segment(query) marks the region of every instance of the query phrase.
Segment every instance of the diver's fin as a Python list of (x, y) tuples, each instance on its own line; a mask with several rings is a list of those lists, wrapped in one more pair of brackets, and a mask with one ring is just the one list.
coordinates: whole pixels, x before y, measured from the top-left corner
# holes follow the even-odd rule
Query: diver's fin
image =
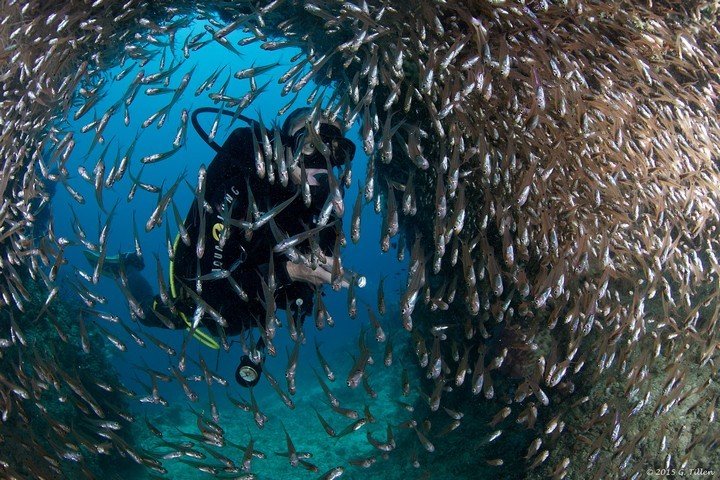
[[(118, 278), (121, 259), (120, 255), (115, 255), (113, 256), (106, 256), (104, 260), (101, 273), (104, 276), (112, 278)], [(98, 262), (101, 255), (97, 252), (85, 249), (83, 253), (88, 262), (94, 267)]]

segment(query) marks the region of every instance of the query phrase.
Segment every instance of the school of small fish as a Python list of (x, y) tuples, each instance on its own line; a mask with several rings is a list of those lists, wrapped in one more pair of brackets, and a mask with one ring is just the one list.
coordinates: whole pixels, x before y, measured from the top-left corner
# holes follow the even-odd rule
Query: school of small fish
[[(593, 2), (574, 0), (524, 2), (439, 0), (418, 2), (285, 0), (250, 2), (155, 2), (99, 0), (73, 3), (3, 0), (0, 4), (0, 85), (0, 158), (0, 304), (9, 321), (0, 322), (0, 359), (12, 366), (0, 370), (0, 440), (17, 437), (2, 425), (30, 429), (27, 411), (37, 407), (51, 428), (42, 441), (30, 435), (22, 442), (23, 454), (37, 459), (33, 467), (0, 448), (0, 472), (4, 478), (59, 478), (65, 465), (115, 451), (161, 476), (173, 459), (216, 478), (254, 478), (265, 457), (250, 435), (243, 446), (226, 438), (213, 396), (213, 384), (229, 384), (200, 358), (185, 357), (185, 345), (204, 314), (224, 328), (225, 319), (190, 288), (184, 288), (199, 310), (180, 352), (102, 308), (104, 301), (93, 289), (101, 273), (116, 207), (107, 201), (107, 191), (127, 175), (132, 181), (128, 203), (140, 189), (159, 196), (150, 218), (138, 220), (148, 233), (165, 222), (167, 253), (172, 258), (171, 215), (188, 244), (173, 195), (197, 176), (187, 170), (161, 187), (141, 181), (144, 169), (173, 158), (185, 143), (189, 113), (182, 101), (195, 71), (172, 75), (207, 44), (219, 43), (236, 62), (245, 45), (258, 42), (263, 50), (301, 49), (287, 64), (273, 63), (217, 69), (195, 92), (239, 115), (258, 101), (268, 84), (256, 85), (255, 76), (276, 70), (287, 103), (277, 113), (283, 115), (306, 88), (314, 110), (349, 127), (359, 121), (368, 170), (350, 214), (351, 242), (361, 238), (361, 210), (368, 203), (383, 217), (378, 242), (384, 253), (396, 242), (398, 260), (407, 260), (407, 281), (396, 299), (386, 294), (380, 278), (376, 306), (359, 305), (353, 281), (348, 289), (347, 318), (367, 315), (350, 372), (334, 371), (316, 343), (316, 377), (329, 407), (314, 412), (330, 438), (364, 433), (375, 454), (351, 458), (319, 477), (334, 480), (347, 470), (379, 472), (398, 456), (431, 478), (444, 478), (436, 466), (424, 467), (425, 455), (437, 455), (447, 435), (472, 435), (478, 464), (506, 473), (510, 465), (547, 478), (640, 478), (649, 468), (696, 468), (701, 457), (719, 462), (720, 430), (715, 423), (720, 394), (716, 384), (720, 351), (720, 240), (719, 28), (717, 4), (703, 1)], [(125, 351), (125, 341), (106, 327), (119, 325), (137, 345), (153, 344), (171, 359), (165, 372), (142, 365), (145, 393), (126, 392), (135, 401), (167, 406), (157, 382), (177, 382), (191, 405), (199, 400), (196, 379), (207, 382), (210, 413), (195, 410), (198, 432), (179, 432), (184, 441), (169, 440), (146, 419), (146, 426), (158, 439), (158, 449), (141, 451), (116, 434), (137, 419), (108, 409), (73, 372), (59, 370), (29, 346), (15, 317), (33, 300), (22, 282), (28, 275), (48, 290), (35, 321), (54, 325), (46, 310), (57, 298), (67, 248), (84, 248), (99, 254), (94, 272), (78, 270), (71, 287), (86, 306), (78, 320), (83, 350), (90, 350), (89, 318), (116, 350)], [(422, 373), (414, 379), (406, 367), (398, 380), (404, 396), (418, 389), (422, 404), (396, 403), (412, 416), (381, 434), (369, 428), (383, 413), (341, 404), (329, 383), (340, 377), (351, 390), (361, 385), (370, 400), (376, 396), (367, 372), (399, 361), (416, 364)], [(73, 219), (74, 239), (56, 236), (52, 220), (45, 237), (30, 236), (37, 209), (51, 201), (43, 186), (48, 181), (60, 184), (79, 206), (89, 201), (72, 185), (83, 180), (92, 186), (98, 208), (105, 214), (96, 239), (88, 235), (81, 219)], [(336, 225), (345, 210), (338, 186), (352, 184), (349, 166), (341, 178), (330, 177), (331, 191), (317, 225), (295, 238), (278, 231), (273, 219), (283, 204), (261, 211), (250, 198), (246, 222), (223, 217), (248, 232), (271, 227), (278, 242), (274, 249), (295, 263), (318, 263), (293, 247)], [(167, 96), (169, 102), (141, 125), (172, 128), (174, 141), (139, 159), (134, 151), (140, 132), (121, 146), (105, 128), (113, 115), (121, 116), (127, 126), (141, 96)], [(263, 124), (262, 138), (253, 139), (256, 174), (270, 182), (285, 182), (296, 168), (305, 187), (308, 175), (292, 153), (273, 143)], [(283, 386), (271, 373), (265, 376), (281, 402), (293, 410), (299, 350), (306, 347), (303, 331), (289, 318), (286, 326), (292, 342)], [(66, 117), (87, 122), (81, 133), (91, 135), (90, 163), (74, 172), (67, 168), (79, 133), (64, 129)], [(69, 426), (42, 409), (42, 395), (68, 396), (86, 421)], [(273, 274), (262, 280), (267, 315), (260, 332), (272, 356), (275, 327), (283, 327), (275, 312)], [(294, 467), (322, 473), (283, 424), (285, 442), (273, 448)], [(483, 447), (505, 441), (517, 426), (531, 431), (522, 455), (484, 455)], [(344, 312), (329, 312), (317, 291), (311, 324), (320, 329), (346, 319)], [(250, 389), (249, 401), (226, 394), (261, 430), (268, 420)], [(104, 112), (95, 108), (107, 93), (108, 82), (134, 78), (126, 93)], [(463, 410), (480, 404), (488, 416), (487, 425), (470, 427)], [(121, 274), (118, 282), (133, 317), (145, 315)], [(204, 219), (204, 167), (200, 167), (193, 191)], [(174, 35), (198, 19), (208, 22), (204, 29), (177, 42)], [(342, 273), (339, 235), (331, 286), (339, 289)], [(228, 271), (199, 274), (195, 282), (233, 280)], [(251, 88), (240, 98), (227, 93), (231, 78)], [(353, 422), (338, 432), (327, 419), (332, 412)], [(320, 152), (325, 147), (310, 123), (307, 138)], [(157, 289), (167, 302), (167, 281), (158, 267)], [(185, 373), (187, 359), (203, 372), (196, 378)], [(101, 73), (120, 64), (123, 68), (112, 80)], [(2, 355), (10, 347), (22, 352), (18, 361)], [(416, 354), (399, 360), (400, 343)], [(135, 248), (140, 255), (140, 237), (133, 217)], [(218, 133), (219, 113), (210, 128), (210, 140)], [(196, 241), (198, 258), (204, 254), (205, 239)], [(308, 202), (309, 187), (295, 193)], [(385, 329), (406, 330), (393, 338)], [(682, 423), (683, 414), (700, 421)]]

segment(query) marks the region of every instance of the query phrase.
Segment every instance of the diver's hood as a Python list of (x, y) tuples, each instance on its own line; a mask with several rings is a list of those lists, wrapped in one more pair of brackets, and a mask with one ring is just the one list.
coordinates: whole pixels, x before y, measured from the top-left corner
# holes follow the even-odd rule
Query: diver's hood
[[(330, 162), (333, 167), (342, 167), (348, 162), (352, 162), (355, 151), (355, 146), (353, 142), (344, 137), (340, 136), (327, 138), (323, 137), (323, 141), (329, 146), (331, 151)], [(327, 169), (327, 164), (325, 158), (313, 148), (312, 154), (304, 156), (305, 168)]]
[[(292, 146), (294, 152), (299, 148), (303, 148), (305, 168), (327, 168), (326, 160), (305, 138), (306, 130), (305, 121), (311, 112), (311, 108), (301, 108), (292, 112), (285, 122), (282, 129), (287, 144)], [(332, 167), (341, 167), (353, 160), (355, 152), (355, 144), (351, 141), (344, 137), (342, 126), (339, 122), (323, 117), (319, 120), (318, 133), (321, 139), (329, 148), (331, 154), (329, 159)]]

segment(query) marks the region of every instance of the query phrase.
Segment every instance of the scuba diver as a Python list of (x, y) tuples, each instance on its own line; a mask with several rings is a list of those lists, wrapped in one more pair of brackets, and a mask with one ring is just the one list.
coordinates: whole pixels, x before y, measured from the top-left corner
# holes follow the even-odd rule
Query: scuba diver
[[(312, 313), (314, 293), (324, 284), (333, 283), (333, 288), (348, 287), (350, 282), (362, 288), (366, 279), (341, 268), (338, 252), (343, 233), (339, 218), (342, 214), (343, 178), (333, 171), (344, 167), (343, 173), (348, 175), (356, 146), (344, 136), (341, 126), (309, 108), (298, 109), (291, 113), (281, 128), (267, 129), (260, 122), (238, 115), (249, 127), (236, 128), (221, 147), (210, 139), (196, 121), (199, 113), (231, 114), (212, 106), (193, 111), (192, 122), (198, 135), (218, 153), (204, 172), (202, 166), (194, 201), (175, 241), (169, 271), (168, 290), (157, 295), (142, 274), (144, 262), (139, 253), (122, 253), (113, 259), (106, 259), (103, 268), (120, 281), (142, 310), (130, 309), (145, 326), (187, 329), (205, 345), (218, 349), (217, 336), (224, 342), (227, 336), (250, 334), (253, 328), (259, 328), (261, 335), (255, 346), (248, 349), (243, 337), (244, 354), (235, 372), (237, 382), (244, 387), (255, 386), (259, 380), (266, 349), (275, 329), (275, 309), (289, 309), (295, 326), (301, 327), (304, 317)], [(91, 263), (96, 260), (94, 252), (85, 252)], [(198, 329), (201, 324), (210, 334)]]

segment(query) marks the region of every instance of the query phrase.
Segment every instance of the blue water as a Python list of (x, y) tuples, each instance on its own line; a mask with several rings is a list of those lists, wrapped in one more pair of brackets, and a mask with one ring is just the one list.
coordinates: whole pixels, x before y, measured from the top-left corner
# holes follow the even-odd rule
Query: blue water
[[(250, 414), (237, 410), (226, 401), (225, 388), (214, 383), (212, 393), (220, 407), (221, 422), (232, 440), (246, 445), (249, 432), (261, 441), (255, 446), (268, 453), (268, 460), (255, 460), (253, 470), (261, 478), (290, 478), (291, 474), (307, 478), (308, 472), (288, 466), (287, 460), (270, 452), (287, 450), (279, 419), (283, 420), (299, 450), (314, 450), (313, 462), (324, 471), (350, 457), (374, 453), (361, 430), (337, 442), (324, 434), (310, 406), (316, 406), (338, 431), (353, 421), (331, 413), (312, 373), (312, 367), (319, 368), (313, 345), (316, 338), (339, 379), (331, 386), (344, 405), (361, 411), (366, 402), (380, 421), (372, 428), (375, 438), (385, 438), (385, 422), (399, 423), (409, 416), (393, 402), (400, 397), (400, 365), (397, 361), (389, 370), (382, 365), (382, 345), (377, 345), (370, 330), (365, 338), (375, 353), (375, 364), (370, 369), (370, 382), (380, 395), (371, 400), (360, 387), (352, 391), (343, 385), (352, 362), (350, 354), (358, 356), (357, 338), (362, 328), (369, 326), (365, 303), (375, 308), (378, 282), (385, 276), (385, 293), (389, 303), (405, 282), (404, 265), (396, 260), (395, 248), (384, 254), (380, 250), (380, 218), (369, 203), (363, 208), (361, 240), (357, 246), (350, 242), (350, 218), (359, 182), (364, 183), (367, 160), (356, 123), (346, 136), (358, 146), (353, 164), (353, 185), (346, 191), (344, 224), (349, 245), (342, 251), (343, 266), (367, 276), (367, 287), (357, 291), (359, 314), (354, 321), (347, 316), (347, 291), (335, 292), (325, 286), (325, 302), (336, 324), (317, 332), (312, 318), (307, 318), (304, 329), (307, 340), (300, 351), (294, 412), (283, 405), (264, 378), (254, 391), (262, 411), (271, 418), (262, 433), (256, 427)], [(135, 176), (139, 174), (142, 156), (170, 150), (180, 121), (180, 110), (214, 105), (207, 95), (218, 91), (230, 74), (253, 65), (265, 65), (280, 61), (280, 66), (255, 78), (259, 86), (270, 80), (268, 88), (242, 114), (256, 119), (261, 111), (265, 125), (285, 120), (275, 114), (294, 94), (283, 96), (277, 79), (291, 66), (289, 59), (300, 51), (289, 48), (269, 52), (261, 49), (258, 42), (239, 48), (243, 56), (236, 56), (214, 41), (184, 59), (180, 47), (187, 36), (199, 33), (207, 22), (198, 19), (188, 28), (177, 31), (175, 57), (167, 48), (166, 69), (175, 61), (183, 64), (172, 76), (168, 87), (175, 88), (184, 74), (194, 68), (194, 74), (182, 97), (168, 114), (166, 123), (160, 130), (155, 123), (144, 129), (140, 124), (170, 101), (173, 93), (148, 97), (144, 89), (163, 85), (143, 85), (129, 109), (131, 124), (124, 126), (122, 108), (115, 113), (103, 133), (104, 143), (91, 146), (96, 130), (81, 134), (80, 127), (103, 115), (109, 106), (121, 98), (141, 67), (146, 75), (159, 71), (160, 53), (143, 67), (137, 66), (120, 82), (113, 77), (134, 60), (98, 73), (95, 78), (105, 78), (104, 97), (92, 110), (76, 122), (71, 119), (76, 110), (69, 112), (68, 130), (75, 132), (76, 145), (67, 166), (71, 175), (70, 184), (86, 198), (85, 205), (80, 205), (60, 186), (52, 204), (56, 234), (74, 239), (69, 204), (74, 208), (90, 241), (95, 241), (107, 217), (96, 203), (93, 187), (75, 172), (82, 165), (91, 173), (101, 153), (109, 145), (105, 158), (106, 176), (118, 152), (121, 157), (139, 131), (139, 137), (128, 170)], [(132, 202), (125, 201), (132, 182), (128, 173), (110, 189), (103, 189), (103, 199), (107, 212), (117, 203), (108, 244), (108, 255), (133, 250), (132, 218), (134, 213), (146, 266), (143, 274), (157, 288), (154, 254), (159, 256), (165, 276), (168, 272), (165, 224), (146, 234), (144, 227), (159, 197), (139, 188)], [(147, 339), (143, 349), (119, 326), (97, 318), (96, 321), (127, 344), (127, 352), (119, 352), (106, 342), (123, 383), (143, 397), (146, 393), (136, 379), (149, 384), (149, 376), (136, 366), (148, 365), (167, 374), (169, 365), (177, 365), (177, 357), (170, 358)], [(200, 139), (189, 122), (183, 149), (167, 160), (144, 166), (141, 181), (168, 188), (184, 170), (193, 188), (201, 164), (208, 165), (215, 152)], [(194, 417), (187, 408), (188, 402), (177, 381), (160, 384), (160, 394), (170, 402), (169, 408), (130, 402), (139, 416), (144, 415), (166, 432), (166, 438), (179, 437), (173, 425), (198, 434)], [(236, 343), (229, 352), (212, 350), (193, 340), (188, 347), (188, 360), (203, 357), (212, 369), (230, 382), (229, 393), (248, 399), (247, 392), (234, 384), (234, 371), (242, 351)], [(131, 320), (125, 298), (113, 280), (104, 276), (92, 290), (108, 298), (98, 309), (119, 315), (134, 331), (142, 332), (147, 329)], [(293, 345), (284, 328), (276, 336), (277, 357), (268, 357), (265, 366), (286, 390), (284, 376), (287, 360), (285, 348)], [(73, 266), (91, 274), (92, 270), (79, 247), (67, 249), (67, 277), (83, 283), (73, 272)], [(395, 345), (405, 341), (398, 316), (390, 318), (397, 308), (390, 304), (384, 321), (386, 333), (396, 332)], [(180, 351), (183, 333), (155, 328), (147, 331)], [(183, 183), (173, 198), (184, 218), (193, 198), (193, 192)], [(192, 407), (209, 415), (208, 390), (204, 382), (189, 382), (201, 399)], [(182, 464), (165, 461), (172, 478), (192, 478), (200, 473)], [(225, 94), (240, 98), (250, 89), (250, 81), (231, 78)], [(194, 97), (195, 89), (219, 67), (226, 67), (211, 90)], [(307, 105), (306, 98), (316, 85), (309, 83), (286, 114)], [(229, 133), (229, 117), (223, 117), (216, 141), (221, 144)], [(236, 31), (226, 37), (233, 44), (251, 34)], [(201, 375), (201, 371), (189, 360), (185, 376)], [(207, 132), (214, 118), (211, 113), (199, 117)], [(149, 437), (142, 448), (163, 452)], [(177, 230), (169, 209), (170, 235), (175, 237)], [(240, 120), (230, 128), (245, 126)], [(284, 323), (284, 312), (277, 312)], [(324, 97), (332, 95), (329, 87)]]

